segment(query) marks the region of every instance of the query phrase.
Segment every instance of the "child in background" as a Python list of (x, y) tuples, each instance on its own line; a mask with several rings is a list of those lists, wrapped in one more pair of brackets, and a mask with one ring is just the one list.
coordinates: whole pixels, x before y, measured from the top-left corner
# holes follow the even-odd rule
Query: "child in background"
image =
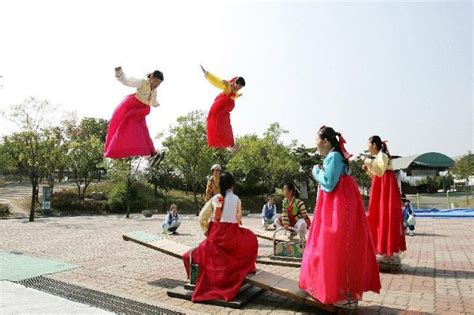
[(269, 226), (275, 226), (274, 222), (276, 218), (277, 209), (275, 204), (274, 203), (274, 199), (271, 195), (266, 198), (267, 203), (263, 206), (262, 211), (262, 224), (264, 229), (267, 230)]
[(407, 231), (410, 236), (414, 236), (415, 225), (416, 223), (415, 214), (411, 206), (410, 200), (406, 199), (404, 201), (403, 218), (404, 226), (407, 230)]
[(181, 224), (180, 219), (178, 213), (178, 208), (176, 204), (171, 204), (170, 209), (162, 226), (163, 230), (163, 233), (175, 234), (177, 233), (176, 231), (180, 225)]
[(290, 240), (298, 234), (301, 242), (306, 242), (306, 233), (311, 225), (311, 220), (307, 213), (304, 202), (299, 199), (299, 193), (293, 183), (289, 182), (283, 186), (283, 192), (284, 198), (282, 204), (282, 213), (275, 221), (276, 228), (280, 228), (283, 227), (288, 230), (293, 229), (290, 235)]

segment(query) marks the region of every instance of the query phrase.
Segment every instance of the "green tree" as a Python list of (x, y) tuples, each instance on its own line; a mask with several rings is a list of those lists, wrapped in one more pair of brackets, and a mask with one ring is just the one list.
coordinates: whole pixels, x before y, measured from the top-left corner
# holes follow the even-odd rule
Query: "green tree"
[(86, 140), (73, 140), (68, 143), (67, 164), (72, 173), (73, 179), (76, 184), (78, 192), (78, 199), (83, 200), (88, 187), (93, 180), (93, 175), (94, 175), (98, 165), (103, 162), (103, 143), (95, 135)]
[(237, 145), (238, 149), (231, 158), (227, 166), (234, 174), (237, 180), (243, 184), (252, 186), (256, 188), (258, 184), (263, 185), (267, 193), (273, 193), (276, 187), (282, 185), (285, 180), (292, 180), (299, 174), (299, 166), (294, 155), (291, 152), (292, 147), (284, 145), (280, 139), (287, 131), (281, 128), (277, 122), (270, 125), (262, 138), (260, 138), (256, 135), (246, 135), (237, 139)]
[(21, 171), (28, 175), (32, 187), (32, 191), (29, 222), (34, 221), (34, 214), (38, 193), (39, 179), (45, 175), (48, 156), (48, 143), (45, 139), (45, 130), (53, 126), (52, 122), (57, 115), (53, 115), (57, 110), (57, 106), (54, 106), (46, 100), (41, 100), (31, 97), (19, 104), (11, 106), (8, 113), (4, 115), (19, 127), (21, 131), (10, 136), (4, 137), (4, 143), (9, 159), (15, 161), (16, 167)]
[(169, 135), (163, 142), (163, 146), (167, 148), (167, 153), (166, 158), (177, 173), (183, 179), (185, 183), (191, 187), (193, 192), (196, 211), (198, 216), (200, 208), (197, 196), (200, 188), (205, 184), (207, 175), (209, 174), (209, 169), (214, 161), (217, 154), (207, 146), (205, 116), (202, 111), (194, 111), (184, 116), (178, 117), (176, 125), (171, 127), (169, 131)]
[(307, 148), (303, 145), (299, 146), (294, 148), (292, 151), (293, 154), (300, 167), (300, 179), (306, 180), (306, 181), (310, 180), (312, 182), (315, 192), (317, 189), (318, 183), (314, 178), (312, 174), (312, 170), (315, 164), (322, 164), (322, 160), (320, 155), (316, 153), (316, 148)]
[(265, 147), (263, 142), (257, 135), (254, 134), (250, 135), (245, 135), (236, 139), (236, 144), (238, 149), (231, 158), (227, 165), (227, 169), (232, 172), (237, 182), (245, 190), (249, 190), (251, 192), (256, 190), (259, 184), (263, 184), (263, 178), (265, 174), (265, 167), (266, 169), (268, 151)]
[(101, 142), (105, 143), (108, 126), (108, 121), (104, 119), (98, 118), (94, 118), (86, 117), (81, 119), (79, 123), (74, 119), (66, 120), (63, 124), (69, 137), (78, 140), (85, 140), (90, 137), (93, 136), (97, 137)]
[(100, 175), (100, 170), (104, 168), (103, 150), (107, 128), (107, 121), (102, 119), (90, 118), (83, 118), (78, 122), (74, 119), (66, 121), (63, 123), (67, 140), (67, 146), (68, 152), (66, 157), (67, 165), (72, 174), (73, 179), (76, 184), (78, 191), (78, 199), (83, 200), (87, 189), (90, 184), (95, 178), (98, 172)]
[(287, 130), (282, 129), (278, 123), (272, 123), (264, 134), (263, 141), (268, 153), (266, 157), (268, 162), (264, 178), (265, 185), (269, 192), (273, 192), (277, 186), (282, 186), (285, 181), (292, 181), (298, 176), (300, 168), (295, 157), (292, 153), (292, 149), (294, 148), (294, 142), (289, 146), (285, 146), (280, 138), (285, 134), (289, 134)]
[(170, 190), (175, 187), (179, 184), (179, 179), (174, 170), (167, 159), (166, 159), (157, 166), (153, 167), (148, 167), (145, 173), (145, 177), (148, 183), (152, 184), (154, 188), (154, 194), (156, 198), (158, 195), (158, 188), (161, 192), (163, 197), (163, 211), (166, 211), (167, 207), (167, 201), (169, 194)]
[(469, 204), (469, 177), (474, 175), (474, 154), (469, 153), (463, 156), (455, 162), (455, 165), (451, 168), (451, 172), (458, 178), (465, 181), (466, 202)]
[(68, 147), (65, 139), (63, 135), (63, 130), (59, 127), (54, 127), (44, 130), (43, 134), (44, 140), (43, 138), (44, 144), (42, 148), (46, 151), (42, 153), (45, 159), (43, 167), (44, 169), (44, 176), (52, 189), (52, 194), (56, 180), (56, 171), (60, 175), (57, 177), (61, 178), (67, 166), (67, 158)]
[(363, 169), (365, 155), (363, 154), (359, 154), (359, 155), (356, 159), (349, 162), (349, 166), (351, 175), (356, 181), (358, 185), (362, 190), (363, 194), (368, 197), (370, 190), (372, 181), (370, 177)]
[(22, 131), (4, 137), (4, 145), (5, 151), (11, 161), (16, 161), (16, 166), (27, 174), (31, 184), (32, 189), (29, 221), (34, 222), (38, 187), (40, 178), (42, 173), (45, 162), (44, 152), (45, 152), (40, 134), (30, 131)]
[(14, 174), (19, 176), (20, 180), (21, 178), (21, 173), (19, 169), (18, 169), (16, 165), (17, 165), (16, 161), (12, 159), (7, 150), (7, 148), (4, 143), (0, 143), (0, 173), (6, 175), (10, 175)]
[(126, 158), (124, 159), (118, 159), (109, 161), (108, 166), (108, 172), (113, 182), (118, 185), (124, 185), (125, 189), (126, 218), (129, 218), (130, 214), (132, 198), (133, 199), (137, 196), (132, 196), (132, 185), (138, 181), (140, 166), (143, 160), (142, 158)]

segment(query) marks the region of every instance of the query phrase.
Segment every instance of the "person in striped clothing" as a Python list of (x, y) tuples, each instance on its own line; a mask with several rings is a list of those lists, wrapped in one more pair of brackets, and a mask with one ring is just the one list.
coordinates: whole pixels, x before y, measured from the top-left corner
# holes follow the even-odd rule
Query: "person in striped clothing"
[(292, 238), (299, 234), (300, 240), (304, 242), (306, 239), (306, 232), (309, 228), (311, 224), (311, 221), (308, 215), (305, 207), (304, 202), (299, 199), (298, 200), (299, 194), (295, 187), (293, 183), (286, 183), (283, 188), (284, 199), (282, 205), (282, 213), (275, 222), (277, 228), (283, 227), (288, 230), (291, 228), (294, 228), (289, 238)]

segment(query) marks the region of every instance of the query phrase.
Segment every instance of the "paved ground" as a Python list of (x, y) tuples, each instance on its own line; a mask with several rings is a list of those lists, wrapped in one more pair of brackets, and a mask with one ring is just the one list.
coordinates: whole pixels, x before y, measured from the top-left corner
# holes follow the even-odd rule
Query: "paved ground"
[(29, 288), (26, 288), (18, 284), (6, 281), (0, 281), (0, 308), (2, 314), (36, 314), (40, 313), (45, 314), (82, 314), (101, 315), (114, 314), (109, 312), (72, 301)]
[[(164, 216), (155, 216), (151, 219), (136, 215), (127, 220), (121, 216), (95, 216), (52, 218), (41, 218), (31, 224), (22, 219), (0, 221), (0, 251), (22, 252), (27, 255), (58, 260), (82, 266), (76, 269), (54, 274), (49, 277), (70, 283), (131, 299), (179, 311), (204, 313), (283, 314), (299, 312), (313, 312), (315, 310), (267, 291), (242, 310), (218, 307), (169, 298), (165, 290), (182, 284), (186, 281), (181, 261), (133, 243), (122, 241), (122, 233), (138, 230), (157, 234)], [(446, 314), (474, 313), (474, 220), (442, 219), (419, 219), (417, 221), (417, 236), (407, 238), (409, 250), (402, 256), (404, 265), (400, 274), (381, 274), (383, 288), (380, 295), (369, 293), (365, 295), (357, 314), (397, 314), (406, 311)], [(186, 217), (180, 229), (181, 235), (165, 236), (192, 246), (203, 239), (195, 217)], [(259, 265), (258, 267), (297, 280), (299, 272), (298, 268)], [(271, 242), (260, 240), (260, 254), (268, 254), (271, 249)], [(258, 228), (259, 218), (246, 217), (243, 224)]]

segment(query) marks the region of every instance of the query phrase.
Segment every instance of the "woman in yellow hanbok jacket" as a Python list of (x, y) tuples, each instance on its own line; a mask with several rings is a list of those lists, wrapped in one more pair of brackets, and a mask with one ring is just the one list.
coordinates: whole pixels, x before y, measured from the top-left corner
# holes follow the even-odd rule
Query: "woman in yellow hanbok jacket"
[(234, 146), (234, 140), (232, 128), (230, 120), (230, 113), (233, 109), (235, 105), (234, 99), (242, 95), (238, 91), (245, 86), (245, 81), (243, 77), (235, 77), (229, 81), (223, 80), (207, 71), (201, 66), (201, 68), (205, 75), (205, 78), (214, 86), (222, 90), (222, 92), (215, 99), (212, 105), (207, 118), (207, 141), (209, 147), (218, 148), (229, 148)]

